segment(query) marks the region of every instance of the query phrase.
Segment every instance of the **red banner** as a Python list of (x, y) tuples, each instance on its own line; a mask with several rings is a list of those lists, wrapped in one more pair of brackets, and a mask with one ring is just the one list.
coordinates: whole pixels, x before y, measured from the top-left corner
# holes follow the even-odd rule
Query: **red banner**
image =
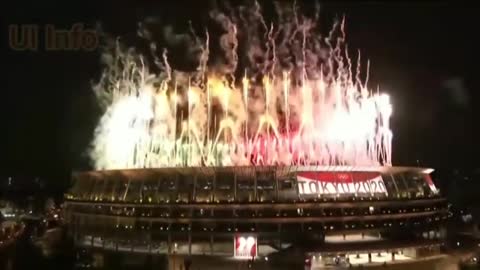
[(376, 172), (297, 172), (297, 180), (299, 188), (299, 193), (303, 195), (328, 194), (354, 194), (371, 193), (369, 194), (378, 193), (387, 193), (385, 185), (380, 173)]
[(425, 174), (424, 177), (426, 182), (430, 188), (433, 193), (437, 193), (439, 191), (436, 188), (436, 187), (433, 182), (430, 175), (429, 174)]
[(237, 235), (236, 237), (235, 235), (234, 250), (234, 256), (235, 258), (246, 259), (250, 259), (256, 257), (257, 253), (257, 240), (255, 236), (247, 235)]

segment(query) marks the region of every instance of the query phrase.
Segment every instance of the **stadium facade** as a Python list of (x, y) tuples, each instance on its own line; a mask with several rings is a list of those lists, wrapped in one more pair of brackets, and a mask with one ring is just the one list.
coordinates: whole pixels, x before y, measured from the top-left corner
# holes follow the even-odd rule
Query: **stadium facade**
[(390, 263), (406, 260), (415, 260), (441, 253), (445, 235), (444, 225), (448, 215), (447, 203), (436, 188), (429, 176), (433, 169), (406, 167), (369, 167), (275, 166), (258, 167), (245, 166), (241, 167), (199, 167), (113, 170), (78, 172), (73, 174), (73, 184), (66, 196), (65, 213), (67, 222), (77, 245), (95, 250), (133, 254), (160, 254), (168, 257), (175, 256), (180, 262), (169, 260), (170, 270), (202, 257), (232, 263), (255, 263), (287, 265), (291, 263), (299, 263), (310, 269), (331, 265), (366, 265), (378, 263)]

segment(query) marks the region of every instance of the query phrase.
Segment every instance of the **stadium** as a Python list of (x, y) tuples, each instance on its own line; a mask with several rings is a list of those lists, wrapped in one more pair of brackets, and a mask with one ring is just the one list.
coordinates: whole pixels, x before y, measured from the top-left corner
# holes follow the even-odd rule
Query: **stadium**
[[(303, 264), (311, 269), (328, 265), (340, 266), (378, 264), (415, 260), (439, 254), (445, 235), (444, 224), (447, 217), (447, 203), (440, 195), (430, 177), (431, 169), (412, 167), (380, 167), (264, 166), (240, 166), (236, 167), (198, 167), (91, 171), (74, 173), (72, 189), (66, 194), (66, 219), (70, 224), (71, 232), (77, 245), (96, 250), (134, 254), (159, 254), (169, 258), (170, 269), (176, 269), (172, 264), (181, 264), (206, 258), (231, 263), (246, 262), (279, 265)], [(177, 262), (172, 262), (171, 256), (175, 256)]]
[[(373, 265), (420, 260), (440, 253), (444, 237), (448, 206), (431, 180), (432, 169), (392, 166), (392, 132), (389, 122), (393, 112), (389, 94), (368, 88), (369, 61), (364, 75), (360, 53), (352, 59), (345, 41), (344, 20), (336, 21), (327, 35), (321, 34), (317, 16), (299, 22), (296, 8), (278, 6), (274, 11), (284, 19), (273, 22), (268, 29), (257, 4), (237, 7), (249, 21), (240, 25), (230, 12), (214, 9), (212, 23), (225, 28), (225, 33), (196, 36), (196, 43), (187, 45), (200, 66), (188, 71), (176, 68), (165, 49), (161, 58), (154, 39), (149, 40), (151, 51), (145, 55), (113, 41), (104, 51), (105, 68), (100, 79), (92, 88), (103, 110), (88, 151), (93, 170), (74, 173), (72, 187), (66, 195), (65, 213), (75, 244), (105, 254), (128, 254), (128, 257), (166, 258), (169, 269), (188, 269), (190, 264), (205, 269), (227, 269), (228, 264), (261, 264), (263, 269), (313, 269), (332, 266)], [(140, 37), (151, 36), (146, 29), (140, 28)], [(209, 50), (220, 45), (222, 52)]]

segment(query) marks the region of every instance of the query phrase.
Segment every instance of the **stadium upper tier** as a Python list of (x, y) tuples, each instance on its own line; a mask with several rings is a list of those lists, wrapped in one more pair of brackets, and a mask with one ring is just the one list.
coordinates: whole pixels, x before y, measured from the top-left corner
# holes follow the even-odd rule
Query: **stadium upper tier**
[(285, 202), (355, 200), (375, 199), (380, 200), (425, 198), (438, 196), (438, 192), (429, 175), (434, 170), (425, 168), (401, 167), (345, 167), (299, 166), (268, 166), (262, 167), (243, 166), (239, 167), (195, 167), (90, 171), (73, 173), (73, 186), (65, 197), (70, 200), (145, 204), (168, 203), (212, 203), (231, 202), (245, 203), (262, 202)]

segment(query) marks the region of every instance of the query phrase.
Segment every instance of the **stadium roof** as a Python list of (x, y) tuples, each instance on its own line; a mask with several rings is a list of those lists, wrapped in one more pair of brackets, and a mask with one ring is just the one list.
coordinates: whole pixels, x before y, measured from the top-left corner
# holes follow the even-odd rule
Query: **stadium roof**
[(99, 178), (120, 177), (132, 179), (143, 179), (157, 175), (189, 175), (212, 176), (216, 173), (234, 173), (238, 176), (251, 176), (256, 172), (274, 172), (278, 176), (302, 171), (337, 172), (369, 172), (390, 173), (394, 174), (408, 172), (423, 174), (428, 174), (434, 171), (430, 168), (413, 167), (391, 166), (232, 166), (228, 167), (176, 167), (154, 168), (111, 170), (83, 171), (73, 173), (73, 178), (82, 178), (86, 177)]

